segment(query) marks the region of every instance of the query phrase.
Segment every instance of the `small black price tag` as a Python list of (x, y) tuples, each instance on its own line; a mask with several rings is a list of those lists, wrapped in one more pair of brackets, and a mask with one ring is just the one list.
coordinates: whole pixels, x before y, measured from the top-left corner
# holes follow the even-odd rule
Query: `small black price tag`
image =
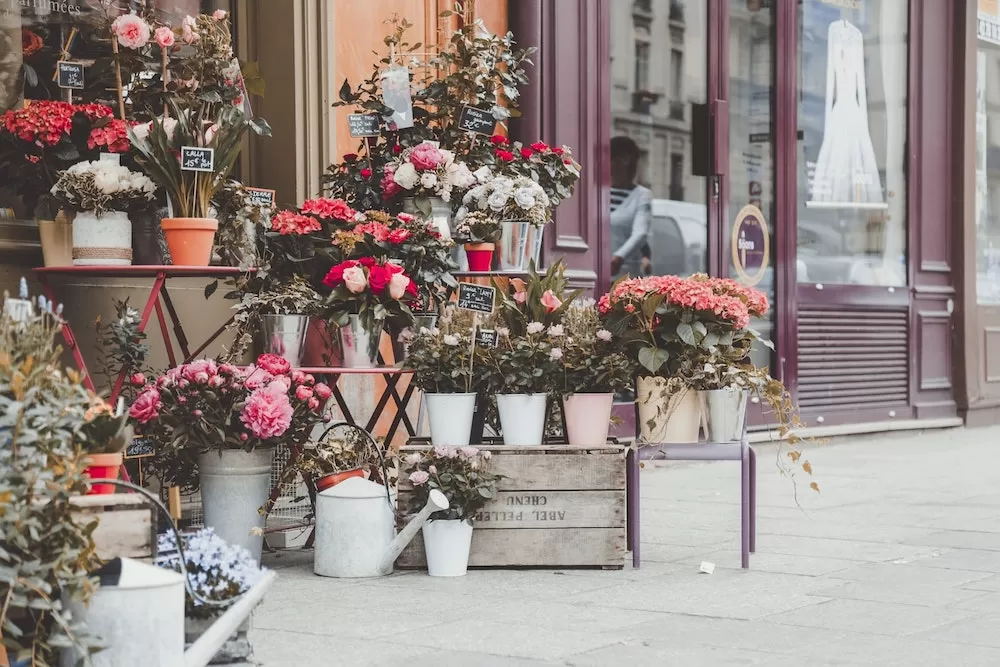
[(273, 208), (275, 200), (275, 190), (269, 189), (247, 187), (246, 190), (247, 191), (250, 205), (260, 208)]
[(484, 313), (492, 313), (494, 308), (495, 290), (492, 286), (477, 285), (468, 283), (459, 283), (458, 308), (466, 310)]
[(85, 76), (84, 65), (78, 62), (62, 61), (58, 61), (57, 82), (58, 87), (65, 89), (82, 90), (85, 86)]
[(491, 135), (495, 132), (496, 121), (491, 112), (479, 108), (467, 106), (463, 108), (460, 116), (459, 125), (462, 130), (479, 134), (487, 135)]
[(129, 460), (147, 458), (155, 456), (156, 452), (155, 444), (153, 439), (137, 436), (126, 446), (123, 458)]
[(476, 334), (476, 345), (486, 348), (495, 348), (497, 345), (498, 338), (496, 330), (486, 329), (477, 329)]
[(380, 136), (381, 118), (376, 114), (348, 114), (348, 121), (350, 136), (356, 138), (371, 137)]
[(187, 171), (214, 172), (214, 148), (183, 146), (181, 149), (181, 169)]

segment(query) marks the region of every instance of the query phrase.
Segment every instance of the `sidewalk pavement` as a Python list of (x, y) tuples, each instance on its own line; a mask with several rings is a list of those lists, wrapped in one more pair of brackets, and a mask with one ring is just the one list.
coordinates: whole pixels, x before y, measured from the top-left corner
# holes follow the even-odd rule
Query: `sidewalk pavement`
[[(843, 440), (807, 451), (822, 494), (808, 490), (808, 481), (798, 478), (800, 509), (793, 500), (792, 485), (773, 468), (775, 446), (759, 447), (758, 546), (749, 571), (739, 570), (739, 466), (735, 463), (672, 463), (646, 467), (642, 473), (642, 568), (617, 571), (485, 570), (454, 580), (437, 580), (416, 571), (370, 580), (333, 580), (312, 575), (312, 552), (287, 552), (265, 558), (280, 577), (255, 615), (251, 637), (257, 661), (268, 667), (400, 665), (444, 667), (615, 666), (725, 667), (730, 666), (1000, 666), (1000, 426), (986, 429), (960, 429)], [(698, 574), (702, 560), (716, 564), (715, 574)]]

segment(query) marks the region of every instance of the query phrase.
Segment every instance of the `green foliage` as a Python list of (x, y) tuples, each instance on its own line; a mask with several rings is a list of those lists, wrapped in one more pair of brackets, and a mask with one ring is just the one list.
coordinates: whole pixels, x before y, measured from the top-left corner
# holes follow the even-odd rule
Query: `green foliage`
[(422, 329), (414, 333), (405, 362), (406, 367), (414, 370), (413, 383), (423, 391), (433, 393), (466, 393), (478, 391), (488, 370), (482, 349), (472, 349), (472, 315), (453, 306), (448, 306), (434, 329)]
[(604, 329), (593, 300), (579, 300), (572, 303), (566, 312), (563, 323), (564, 333), (560, 346), (562, 353), (560, 371), (557, 375), (556, 391), (564, 395), (576, 393), (615, 393), (631, 388), (636, 366), (619, 348), (610, 331)]
[(534, 262), (530, 262), (528, 276), (526, 281), (519, 278), (503, 279), (493, 278), (492, 282), (497, 291), (498, 317), (513, 338), (525, 335), (529, 322), (539, 322), (547, 327), (561, 322), (565, 313), (575, 299), (582, 294), (583, 290), (568, 291), (568, 281), (565, 276), (566, 268), (561, 258), (551, 264), (543, 275), (537, 271)]
[(149, 372), (147, 361), (149, 347), (146, 343), (146, 334), (139, 330), (141, 314), (129, 305), (128, 298), (123, 301), (115, 299), (113, 303), (115, 310), (115, 318), (105, 324), (99, 315), (94, 324), (96, 334), (99, 369), (98, 374), (106, 380), (110, 387), (123, 372), (125, 377), (121, 394), (129, 402), (135, 398), (135, 386), (129, 379), (135, 374), (145, 374)]
[(437, 447), (421, 453), (410, 454), (405, 460), (409, 471), (408, 480), (413, 486), (414, 492), (410, 511), (417, 512), (426, 505), (431, 489), (438, 489), (448, 498), (450, 506), (448, 510), (435, 512), (431, 515), (431, 519), (463, 519), (472, 522), (476, 513), (495, 497), (499, 481), (504, 477), (489, 471), (491, 452), (468, 446), (459, 448)]

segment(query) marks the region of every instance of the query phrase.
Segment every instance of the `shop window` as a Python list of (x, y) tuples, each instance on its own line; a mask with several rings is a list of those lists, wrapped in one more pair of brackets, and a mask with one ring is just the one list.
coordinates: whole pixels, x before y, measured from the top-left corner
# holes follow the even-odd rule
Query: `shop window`
[(976, 102), (975, 119), (976, 141), (975, 166), (975, 208), (977, 299), (980, 304), (1000, 305), (1000, 37), (1000, 20), (995, 16), (986, 15), (980, 10), (976, 70)]
[(803, 0), (800, 11), (800, 64), (798, 184), (798, 279), (809, 282), (891, 286), (905, 285), (907, 276), (905, 147), (907, 132), (908, 0), (854, 3), (855, 9), (822, 0)]
[(650, 43), (636, 40), (634, 61), (635, 65), (635, 87), (636, 91), (649, 91), (649, 73)]

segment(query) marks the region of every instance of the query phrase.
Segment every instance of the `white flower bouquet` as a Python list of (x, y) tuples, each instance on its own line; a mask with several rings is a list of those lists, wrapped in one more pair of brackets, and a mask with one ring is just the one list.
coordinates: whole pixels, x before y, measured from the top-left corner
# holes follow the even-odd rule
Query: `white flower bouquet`
[(399, 196), (420, 198), (439, 197), (447, 202), (451, 202), (454, 191), (464, 191), (477, 183), (476, 177), (464, 162), (457, 161), (453, 152), (441, 149), (431, 142), (424, 142), (403, 152), (399, 160), (386, 166), (381, 186), (385, 199), (392, 199)]
[(505, 221), (527, 221), (539, 227), (548, 222), (551, 203), (543, 188), (531, 178), (525, 177), (512, 178), (500, 175), (472, 188), (466, 194), (463, 200), (463, 206), (458, 213), (458, 220), (464, 219), (470, 211), (487, 211)]
[(99, 160), (80, 162), (61, 173), (51, 192), (62, 208), (78, 212), (91, 212), (98, 216), (108, 212), (134, 212), (149, 207), (154, 200), (157, 186), (146, 176), (110, 161)]

